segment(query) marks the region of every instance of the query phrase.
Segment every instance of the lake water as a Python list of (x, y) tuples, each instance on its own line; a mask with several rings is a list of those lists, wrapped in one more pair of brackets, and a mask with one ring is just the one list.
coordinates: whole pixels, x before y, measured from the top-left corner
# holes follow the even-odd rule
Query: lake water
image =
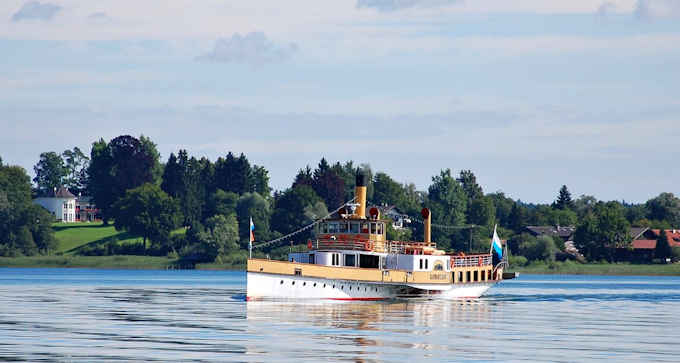
[(241, 272), (213, 271), (146, 271), (67, 269), (0, 269), (0, 361), (24, 360), (29, 361), (310, 361), (335, 360), (362, 361), (437, 361), (482, 360), (578, 361), (608, 359), (615, 361), (678, 361), (680, 357), (680, 277), (522, 276), (494, 287), (486, 297), (469, 301), (401, 300), (382, 302), (244, 302), (245, 274)]

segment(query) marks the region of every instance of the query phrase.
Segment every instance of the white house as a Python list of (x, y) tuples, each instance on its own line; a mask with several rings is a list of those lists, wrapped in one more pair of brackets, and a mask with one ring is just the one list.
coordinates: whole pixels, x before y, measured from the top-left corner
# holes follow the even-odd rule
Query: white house
[(76, 222), (76, 198), (66, 187), (62, 187), (54, 190), (49, 196), (45, 197), (36, 198), (33, 202), (43, 207), (53, 214), (58, 221), (65, 222)]

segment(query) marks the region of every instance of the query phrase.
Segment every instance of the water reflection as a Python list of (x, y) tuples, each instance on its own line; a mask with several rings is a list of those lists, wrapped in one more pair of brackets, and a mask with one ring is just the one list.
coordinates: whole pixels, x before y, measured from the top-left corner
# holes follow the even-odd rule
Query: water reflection
[[(434, 300), (415, 299), (380, 302), (305, 302), (279, 301), (255, 301), (246, 303), (248, 326), (252, 332), (260, 332), (264, 329), (270, 329), (273, 335), (288, 330), (290, 326), (298, 327), (294, 333), (304, 340), (309, 339), (319, 342), (333, 341), (335, 347), (341, 346), (340, 351), (357, 355), (352, 358), (360, 360), (371, 355), (392, 355), (406, 357), (412, 354), (416, 355), (431, 351), (456, 353), (467, 349), (454, 343), (458, 339), (474, 339), (478, 337), (488, 336), (492, 312), (489, 301), (482, 299), (466, 301)], [(289, 347), (277, 346), (271, 350), (255, 345), (247, 347), (262, 354), (272, 353), (278, 350), (289, 351)], [(320, 357), (332, 358), (337, 357), (338, 351), (318, 351), (314, 353)], [(311, 358), (306, 353), (302, 356)]]
[(468, 301), (434, 300), (397, 300), (382, 302), (346, 302), (244, 301), (245, 275), (237, 272), (180, 272), (44, 270), (0, 269), (0, 360), (49, 361), (296, 361), (347, 360), (360, 361), (483, 360), (577, 361), (609, 359), (619, 361), (676, 361), (680, 350), (670, 337), (680, 324), (680, 278), (624, 277), (555, 277), (531, 276), (501, 284), (486, 297)]

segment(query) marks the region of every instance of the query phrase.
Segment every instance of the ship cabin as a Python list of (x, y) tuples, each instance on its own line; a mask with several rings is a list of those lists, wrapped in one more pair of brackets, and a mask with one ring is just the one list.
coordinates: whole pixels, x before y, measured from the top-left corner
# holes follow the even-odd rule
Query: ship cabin
[(347, 267), (392, 270), (421, 271), (434, 271), (451, 272), (450, 256), (445, 255), (444, 251), (436, 249), (436, 245), (430, 242), (400, 241), (388, 241), (386, 237), (386, 225), (391, 221), (380, 219), (376, 208), (371, 208), (369, 219), (353, 218), (341, 218), (325, 220), (318, 225), (315, 241), (309, 243), (310, 251), (302, 253), (290, 253), (288, 262), (296, 262), (338, 267)]

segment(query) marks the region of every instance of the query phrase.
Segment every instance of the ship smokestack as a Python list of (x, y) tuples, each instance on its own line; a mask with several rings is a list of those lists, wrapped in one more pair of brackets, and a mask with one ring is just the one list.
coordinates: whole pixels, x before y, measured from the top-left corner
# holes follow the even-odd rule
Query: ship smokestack
[(366, 207), (367, 185), (367, 176), (362, 170), (358, 170), (356, 174), (356, 181), (355, 194), (356, 202), (358, 205), (356, 212), (356, 214), (359, 218), (366, 219)]
[(423, 218), (424, 230), (424, 242), (428, 244), (432, 243), (431, 242), (431, 214), (429, 209), (428, 208), (424, 208), (421, 210), (421, 214)]

